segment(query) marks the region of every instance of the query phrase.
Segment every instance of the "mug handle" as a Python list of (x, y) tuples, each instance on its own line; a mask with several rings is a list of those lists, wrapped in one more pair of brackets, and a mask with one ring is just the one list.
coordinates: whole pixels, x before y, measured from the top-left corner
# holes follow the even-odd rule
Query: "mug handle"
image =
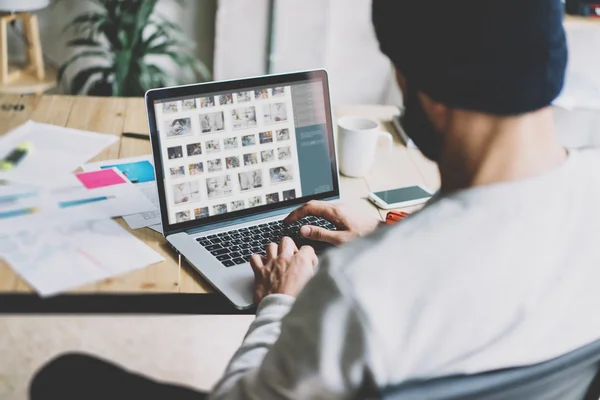
[(393, 138), (391, 134), (389, 132), (385, 131), (379, 131), (378, 134), (380, 137), (384, 137), (386, 139), (388, 152), (390, 152), (392, 149), (393, 142)]

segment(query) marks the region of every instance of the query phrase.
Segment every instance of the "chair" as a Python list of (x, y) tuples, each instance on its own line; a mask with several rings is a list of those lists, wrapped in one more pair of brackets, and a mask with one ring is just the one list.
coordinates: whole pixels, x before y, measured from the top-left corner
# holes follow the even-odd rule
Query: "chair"
[(380, 391), (380, 398), (387, 400), (451, 400), (459, 399), (480, 400), (520, 399), (533, 400), (596, 400), (600, 398), (600, 339), (560, 357), (534, 365), (510, 368), (469, 375), (459, 375), (436, 378), (430, 380), (406, 382)]

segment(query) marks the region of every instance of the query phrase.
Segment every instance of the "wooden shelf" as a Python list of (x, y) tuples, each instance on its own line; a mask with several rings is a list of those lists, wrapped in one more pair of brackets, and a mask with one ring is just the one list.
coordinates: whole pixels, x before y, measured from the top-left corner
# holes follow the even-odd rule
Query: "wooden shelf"
[(43, 80), (38, 80), (33, 74), (21, 71), (16, 67), (9, 68), (13, 70), (8, 73), (10, 74), (17, 73), (18, 75), (8, 83), (0, 86), (0, 93), (5, 94), (26, 94), (35, 93), (40, 94), (56, 86), (56, 72), (53, 68), (45, 67), (45, 76)]

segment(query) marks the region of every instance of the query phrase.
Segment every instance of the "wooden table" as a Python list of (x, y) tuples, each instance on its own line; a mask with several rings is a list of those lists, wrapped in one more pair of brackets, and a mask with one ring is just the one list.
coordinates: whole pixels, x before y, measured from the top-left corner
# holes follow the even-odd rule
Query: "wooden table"
[[(148, 129), (144, 101), (140, 98), (100, 98), (79, 96), (0, 95), (0, 135), (30, 119), (41, 122), (120, 136), (122, 132), (134, 132), (147, 133)], [(367, 178), (355, 179), (341, 177), (342, 200), (363, 213), (378, 218), (385, 218), (386, 212), (376, 209), (366, 198), (368, 192), (419, 184), (436, 190), (439, 185), (438, 173), (434, 164), (425, 159), (417, 150), (405, 148), (394, 134), (395, 141), (392, 151), (388, 152), (380, 147), (376, 163)], [(178, 285), (178, 265), (176, 256), (165, 244), (164, 238), (159, 234), (147, 228), (130, 231), (166, 258), (165, 261), (116, 277), (75, 289), (72, 293), (178, 293), (205, 293), (214, 291), (188, 265), (183, 265), (180, 285)], [(122, 138), (118, 142), (107, 148), (92, 161), (140, 156), (151, 152), (150, 143), (139, 139)], [(339, 106), (334, 109), (335, 116), (358, 115), (370, 117), (383, 122), (383, 128), (393, 132), (393, 127), (384, 123), (390, 120), (396, 108), (389, 106)], [(7, 263), (0, 261), (0, 293), (25, 293), (34, 291), (27, 283), (14, 273)], [(118, 217), (117, 222), (128, 229), (123, 220)]]

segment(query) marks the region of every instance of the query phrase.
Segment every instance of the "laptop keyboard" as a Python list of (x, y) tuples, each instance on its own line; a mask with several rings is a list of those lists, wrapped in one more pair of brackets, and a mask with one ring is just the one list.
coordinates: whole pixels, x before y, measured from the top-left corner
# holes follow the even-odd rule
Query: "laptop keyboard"
[(310, 216), (288, 225), (284, 225), (281, 221), (277, 221), (246, 228), (239, 229), (202, 237), (196, 239), (199, 243), (222, 263), (225, 267), (229, 267), (248, 262), (252, 254), (257, 254), (266, 255), (265, 246), (270, 243), (279, 243), (283, 236), (287, 236), (294, 240), (297, 246), (310, 245), (315, 247), (315, 251), (319, 251), (329, 246), (323, 243), (308, 240), (300, 236), (299, 229), (304, 225), (308, 225), (319, 226), (329, 230), (336, 230), (335, 226), (329, 222), (321, 218)]

